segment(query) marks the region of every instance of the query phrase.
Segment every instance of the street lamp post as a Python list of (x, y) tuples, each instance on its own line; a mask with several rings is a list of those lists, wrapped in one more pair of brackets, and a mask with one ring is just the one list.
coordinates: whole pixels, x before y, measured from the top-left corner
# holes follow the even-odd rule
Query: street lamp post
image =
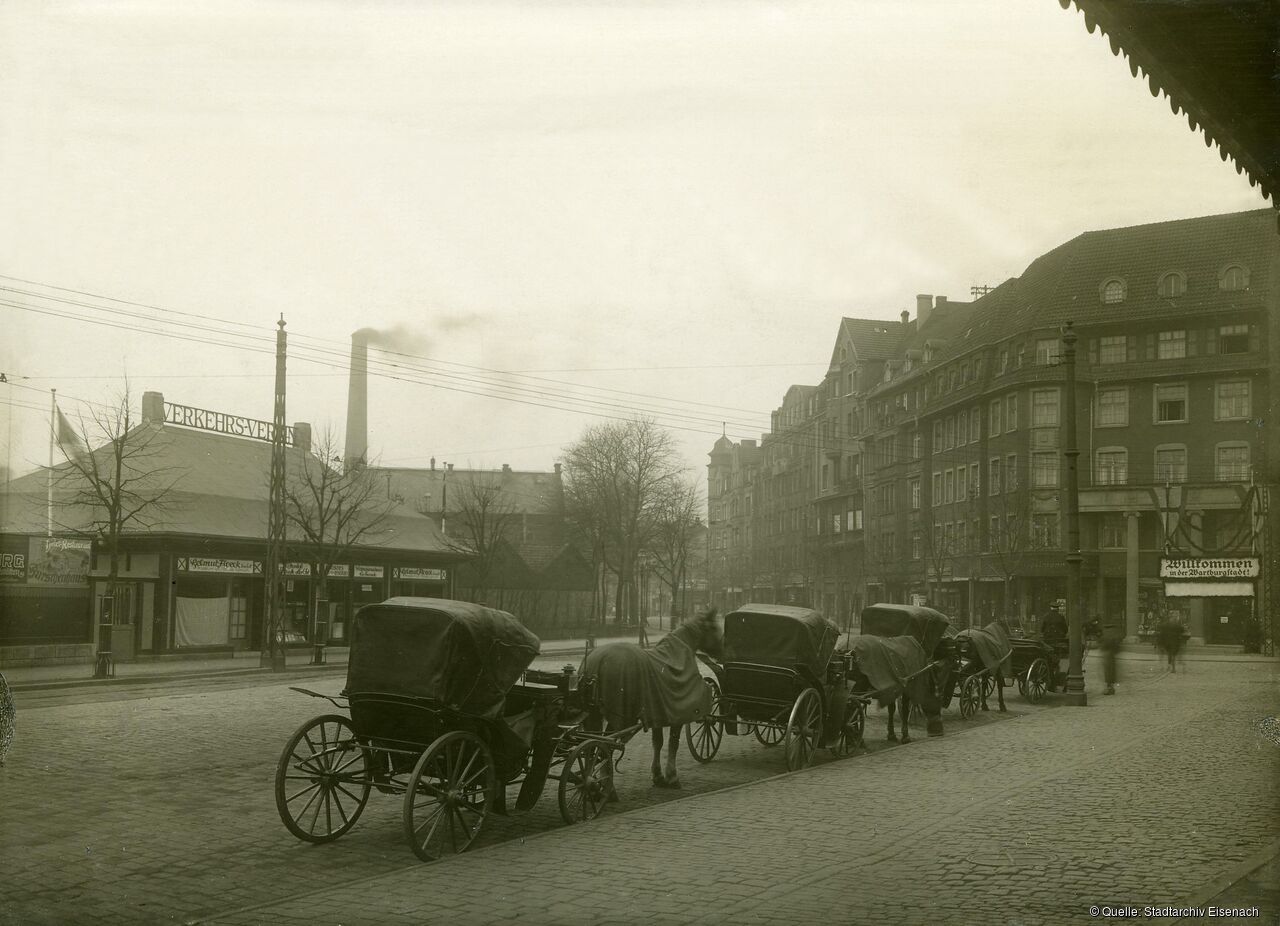
[(1076, 336), (1072, 322), (1068, 321), (1063, 334), (1065, 378), (1065, 446), (1063, 454), (1066, 460), (1066, 512), (1067, 530), (1065, 558), (1067, 567), (1067, 615), (1069, 635), (1069, 651), (1065, 703), (1074, 706), (1086, 706), (1087, 698), (1084, 687), (1081, 592), (1081, 565), (1078, 488), (1079, 484), (1078, 463), (1079, 450), (1076, 428)]

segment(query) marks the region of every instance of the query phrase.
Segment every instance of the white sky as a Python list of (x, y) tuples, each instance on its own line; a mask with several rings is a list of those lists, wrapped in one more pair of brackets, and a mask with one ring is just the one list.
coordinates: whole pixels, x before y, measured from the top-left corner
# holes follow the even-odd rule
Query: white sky
[[(894, 318), (922, 291), (967, 300), (970, 286), (1014, 277), (1037, 255), (1085, 230), (1259, 207), (1266, 203), (1094, 35), (1054, 0), (691, 2), (413, 2), (69, 3), (8, 0), (0, 5), (0, 274), (256, 326), (267, 337), (283, 311), (291, 336), (330, 339), (341, 354), (352, 329), (401, 326), (419, 339), (404, 350), (494, 370), (558, 370), (547, 378), (648, 396), (662, 409), (707, 416), (679, 435), (690, 465), (700, 467), (725, 418), (732, 438), (758, 437), (789, 384), (821, 379), (841, 314)], [(0, 464), (25, 472), (46, 458), (48, 391), (98, 402), (111, 397), (127, 372), (135, 394), (160, 389), (170, 401), (270, 419), (272, 357), (31, 313), (0, 304), (0, 398)], [(591, 417), (376, 377), (370, 384), (370, 446), (386, 463), (548, 467)], [(344, 426), (346, 374), (292, 359), (288, 419)], [(0, 290), (0, 303), (55, 304)]]

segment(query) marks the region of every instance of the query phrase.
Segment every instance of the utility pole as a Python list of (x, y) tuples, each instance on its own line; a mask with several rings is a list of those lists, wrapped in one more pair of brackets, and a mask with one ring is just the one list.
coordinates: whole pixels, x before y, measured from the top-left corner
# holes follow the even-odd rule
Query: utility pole
[(1065, 703), (1074, 706), (1084, 706), (1088, 703), (1084, 685), (1082, 657), (1083, 653), (1081, 585), (1081, 571), (1082, 557), (1080, 549), (1079, 508), (1078, 440), (1076, 428), (1076, 347), (1077, 339), (1072, 322), (1068, 321), (1063, 334), (1065, 378), (1065, 446), (1063, 454), (1066, 460), (1066, 511), (1067, 531), (1065, 557), (1067, 568), (1067, 615), (1069, 635), (1069, 653)]
[(276, 367), (274, 393), (274, 411), (269, 491), (268, 555), (264, 570), (266, 606), (266, 645), (260, 662), (275, 671), (285, 668), (285, 657), (281, 637), (285, 612), (285, 554), (287, 527), (285, 500), (286, 462), (286, 343), (285, 322), (281, 314), (276, 339)]

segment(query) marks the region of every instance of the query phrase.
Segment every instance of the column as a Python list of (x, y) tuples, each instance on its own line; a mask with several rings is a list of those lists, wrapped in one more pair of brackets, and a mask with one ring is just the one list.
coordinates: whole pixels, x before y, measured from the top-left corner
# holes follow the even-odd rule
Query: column
[[(1206, 635), (1205, 619), (1207, 603), (1203, 597), (1186, 599), (1188, 615), (1188, 631), (1193, 642), (1204, 643)], [(1203, 547), (1203, 511), (1188, 511), (1186, 515), (1186, 531), (1193, 550)]]
[(1126, 639), (1130, 642), (1137, 642), (1140, 617), (1139, 610), (1139, 535), (1140, 513), (1136, 511), (1129, 511), (1125, 513), (1127, 525), (1126, 561), (1125, 581), (1126, 585), (1125, 605), (1126, 619)]

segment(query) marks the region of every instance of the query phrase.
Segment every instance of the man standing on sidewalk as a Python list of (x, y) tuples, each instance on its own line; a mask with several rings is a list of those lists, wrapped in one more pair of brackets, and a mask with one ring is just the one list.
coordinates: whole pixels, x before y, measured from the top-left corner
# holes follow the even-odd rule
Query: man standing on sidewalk
[(1118, 654), (1124, 633), (1123, 626), (1111, 619), (1103, 627), (1101, 639), (1101, 647), (1103, 658), (1104, 677), (1106, 688), (1104, 694), (1109, 695), (1114, 695), (1117, 681)]

